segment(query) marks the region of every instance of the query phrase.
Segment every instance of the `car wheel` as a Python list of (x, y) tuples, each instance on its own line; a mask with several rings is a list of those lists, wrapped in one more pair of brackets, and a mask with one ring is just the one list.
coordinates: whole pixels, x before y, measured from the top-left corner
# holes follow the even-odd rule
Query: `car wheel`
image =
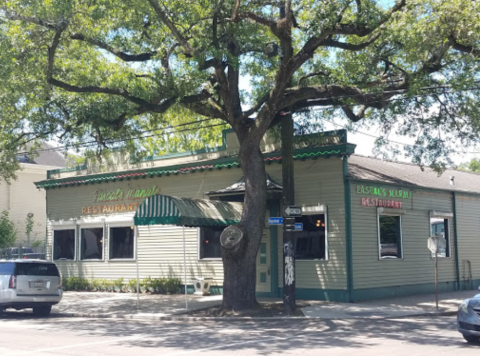
[(53, 307), (49, 306), (42, 306), (40, 307), (34, 307), (33, 310), (33, 314), (36, 316), (41, 317), (45, 317), (50, 315), (51, 309)]
[(480, 342), (480, 338), (479, 336), (471, 335), (462, 334), (465, 340), (469, 343), (478, 343)]

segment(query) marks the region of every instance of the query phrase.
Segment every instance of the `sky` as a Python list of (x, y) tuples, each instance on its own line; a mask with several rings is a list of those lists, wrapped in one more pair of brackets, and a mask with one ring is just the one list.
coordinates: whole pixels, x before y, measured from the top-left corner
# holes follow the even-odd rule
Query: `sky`
[[(376, 137), (381, 136), (380, 128), (378, 127), (370, 127), (366, 133), (366, 129), (360, 129), (357, 133), (348, 132), (347, 137), (348, 142), (358, 145), (356, 146), (355, 153), (360, 155), (374, 157), (373, 150)], [(470, 149), (467, 147), (462, 147), (460, 143), (457, 146), (457, 152), (470, 152), (472, 153), (458, 154), (452, 154), (451, 159), (457, 165), (471, 161), (474, 158), (480, 159), (480, 152), (476, 152), (474, 148)], [(413, 140), (409, 140), (407, 137), (391, 134), (388, 140), (401, 143), (404, 145), (409, 145), (413, 144)], [(410, 158), (401, 154), (396, 157), (396, 160), (406, 162), (411, 162)], [(331, 124), (326, 125), (327, 130), (339, 129), (340, 128)]]

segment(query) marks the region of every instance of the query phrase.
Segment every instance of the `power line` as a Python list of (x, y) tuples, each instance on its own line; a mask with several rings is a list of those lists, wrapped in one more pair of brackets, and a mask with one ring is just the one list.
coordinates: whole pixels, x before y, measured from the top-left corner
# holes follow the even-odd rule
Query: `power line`
[[(196, 131), (202, 129), (212, 128), (215, 127), (229, 125), (226, 123), (218, 124), (200, 127), (190, 128), (181, 130), (177, 130), (172, 132), (163, 132), (155, 134), (149, 135), (145, 135), (127, 138), (123, 139), (107, 140), (103, 143), (107, 144), (111, 144), (130, 141), (139, 139), (143, 139), (147, 138), (154, 137), (166, 134), (173, 134), (191, 131)], [(74, 148), (86, 147), (91, 145), (98, 144), (98, 141), (91, 141), (87, 142), (82, 142), (75, 144), (71, 146), (60, 146), (37, 150), (38, 152), (61, 151), (70, 147)], [(145, 132), (162, 131), (166, 131), (167, 129), (198, 123), (196, 122), (189, 122), (191, 123), (177, 125), (169, 127), (159, 129), (151, 130), (143, 131)], [(17, 154), (28, 154), (28, 152), (20, 152)], [(213, 120), (215, 119), (206, 119), (200, 121), (206, 121)]]
[[(143, 131), (142, 134), (145, 133), (159, 131), (163, 132), (152, 135), (140, 136), (124, 139), (108, 140), (104, 143), (115, 144), (113, 143), (125, 142), (133, 140), (158, 136), (162, 134), (169, 134), (164, 132), (169, 129), (185, 126), (208, 121), (215, 120), (214, 118), (209, 118), (180, 124), (168, 126), (164, 128), (147, 130)], [(373, 95), (371, 94), (352, 94), (348, 95), (337, 96), (328, 98), (312, 99), (311, 100), (316, 102), (323, 101), (327, 101), (352, 98), (357, 97), (365, 97), (365, 95)], [(393, 98), (382, 100), (369, 101), (368, 104), (383, 103), (388, 102), (399, 101), (407, 99), (405, 96), (400, 98)], [(227, 123), (220, 124), (171, 132), (171, 134), (178, 133), (206, 128), (228, 125)], [(480, 87), (471, 87), (451, 92), (445, 92), (438, 94), (441, 95), (450, 94), (459, 92), (468, 91), (480, 90)], [(386, 94), (403, 94), (408, 90), (404, 89), (380, 92), (379, 95)], [(37, 152), (57, 151), (68, 148), (68, 146), (60, 146), (51, 148), (38, 150)], [(447, 85), (448, 86), (440, 86), (419, 88), (422, 90), (451, 89), (451, 86)], [(75, 147), (85, 147), (89, 145), (98, 144), (97, 140), (88, 142), (83, 142), (73, 145)], [(428, 96), (435, 93), (427, 93), (425, 94), (419, 94), (409, 97), (412, 98), (419, 98)], [(324, 110), (325, 108), (311, 108), (308, 110), (295, 112), (297, 113)], [(349, 104), (344, 106), (353, 107), (363, 105), (361, 104)], [(391, 142), (407, 146), (413, 146), (406, 144), (389, 140)], [(380, 137), (370, 135), (370, 134), (358, 132), (378, 139)], [(25, 154), (28, 152), (21, 152), (18, 154)], [(480, 153), (478, 152), (466, 152), (469, 153)], [(475, 81), (476, 85), (479, 82)], [(329, 107), (336, 107), (332, 105)]]
[[(388, 139), (386, 139), (384, 140), (392, 143), (397, 144), (404, 146), (407, 146), (414, 147), (414, 145), (400, 142)], [(380, 138), (380, 136), (376, 136), (368, 133), (356, 130), (352, 133), (357, 133), (371, 137), (376, 139)], [(456, 151), (452, 151), (453, 153), (460, 154), (480, 154), (480, 152), (470, 151), (462, 152)], [(339, 127), (344, 128), (344, 126), (339, 124), (333, 123), (335, 122), (329, 122), (335, 126)]]

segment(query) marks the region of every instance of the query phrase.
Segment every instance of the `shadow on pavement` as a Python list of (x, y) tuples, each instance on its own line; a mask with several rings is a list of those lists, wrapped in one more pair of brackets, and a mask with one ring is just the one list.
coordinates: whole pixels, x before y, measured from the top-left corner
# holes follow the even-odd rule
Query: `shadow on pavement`
[[(388, 319), (368, 320), (362, 319), (348, 320), (302, 320), (270, 321), (211, 321), (189, 322), (145, 322), (120, 320), (47, 318), (42, 320), (28, 313), (10, 313), (1, 316), (2, 323), (11, 320), (28, 320), (38, 324), (38, 329), (51, 328), (54, 323), (63, 330), (86, 336), (118, 338), (118, 345), (122, 347), (167, 348), (188, 350), (215, 349), (224, 351), (233, 350), (253, 349), (263, 355), (287, 353), (295, 349), (296, 353), (302, 350), (324, 349), (332, 347), (359, 348), (367, 348), (380, 342), (380, 338), (410, 344), (444, 346), (459, 348), (470, 348), (478, 346), (467, 344), (457, 332), (454, 317), (435, 317), (411, 319)], [(446, 337), (437, 337), (444, 333)]]

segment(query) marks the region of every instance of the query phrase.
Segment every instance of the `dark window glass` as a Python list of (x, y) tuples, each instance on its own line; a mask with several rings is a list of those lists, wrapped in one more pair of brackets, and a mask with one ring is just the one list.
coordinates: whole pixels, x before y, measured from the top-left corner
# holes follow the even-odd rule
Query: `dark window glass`
[(75, 245), (75, 232), (74, 228), (69, 230), (54, 230), (54, 246), (53, 259), (56, 260), (63, 259), (72, 260), (74, 259)]
[(81, 260), (90, 259), (103, 259), (103, 228), (83, 228), (81, 231)]
[[(449, 240), (449, 220), (444, 218), (431, 218), (430, 220), (431, 232), (431, 236), (439, 238), (438, 245), (438, 257), (450, 257)], [(431, 256), (434, 256), (433, 252)]]
[(295, 239), (296, 243), (295, 248), (295, 259), (317, 259), (326, 260), (326, 223), (324, 214), (318, 214), (316, 215), (306, 215), (295, 219), (296, 223), (303, 223), (303, 231), (299, 231), (295, 232)]
[(57, 268), (54, 264), (40, 263), (17, 263), (16, 265), (15, 274), (18, 276), (22, 275), (31, 276), (60, 276)]
[(401, 249), (401, 220), (400, 216), (394, 216), (380, 215), (379, 220), (380, 258), (384, 259), (393, 258), (402, 258)]
[(221, 258), (221, 251), (220, 236), (222, 232), (225, 228), (225, 226), (220, 227), (202, 227), (200, 231), (200, 259), (207, 258)]
[(15, 265), (12, 263), (7, 262), (7, 263), (4, 262), (0, 262), (0, 275), (13, 275)]
[(132, 259), (134, 256), (134, 230), (129, 227), (110, 227), (109, 244), (109, 252), (110, 250), (109, 259)]

